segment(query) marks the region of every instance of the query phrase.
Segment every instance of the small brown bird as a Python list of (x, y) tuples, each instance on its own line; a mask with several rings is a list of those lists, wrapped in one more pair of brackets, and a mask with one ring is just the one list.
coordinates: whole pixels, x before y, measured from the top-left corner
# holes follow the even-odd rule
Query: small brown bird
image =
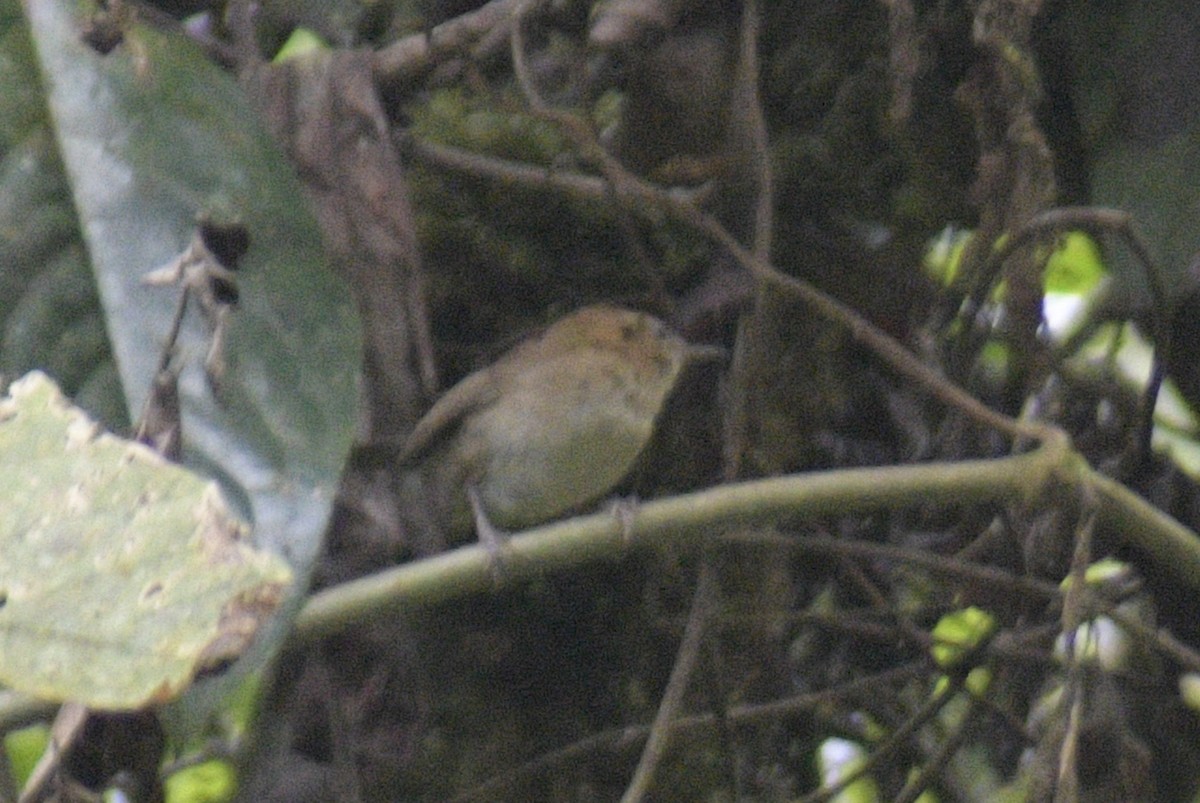
[(455, 539), (471, 531), (472, 520), (485, 543), (495, 531), (490, 528), (518, 529), (542, 523), (595, 500), (613, 488), (628, 474), (653, 432), (655, 421), (688, 358), (712, 354), (712, 349), (690, 346), (649, 314), (597, 304), (560, 319), (537, 336), (518, 344), (493, 364), (470, 375), (444, 394), (418, 423), (401, 450), (401, 464), (419, 467), (436, 520), (448, 536)]

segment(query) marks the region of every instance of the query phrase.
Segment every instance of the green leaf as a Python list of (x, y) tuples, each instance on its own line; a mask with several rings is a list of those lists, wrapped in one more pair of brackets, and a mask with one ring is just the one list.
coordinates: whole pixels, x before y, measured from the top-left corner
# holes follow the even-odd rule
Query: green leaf
[(974, 232), (950, 224), (930, 241), (923, 257), (923, 266), (926, 273), (945, 287), (952, 287), (958, 278), (963, 254)]
[(293, 31), (272, 61), (277, 64), (295, 59), (304, 58), (315, 54), (329, 51), (329, 45), (317, 34), (308, 28), (298, 27)]
[(284, 554), (303, 578), (314, 561), (353, 430), (360, 345), (358, 321), (347, 289), (326, 265), (317, 227), (290, 166), (261, 128), (237, 84), (185, 39), (132, 23), (124, 26), (121, 44), (104, 56), (82, 41), (92, 8), (69, 0), (39, 0), (25, 6), (49, 101), (52, 123), (86, 241), (129, 409), (143, 409), (179, 298), (180, 288), (147, 285), (145, 275), (178, 257), (194, 239), (200, 219), (243, 228), (250, 242), (237, 274), (238, 302), (228, 310), (220, 382), (213, 385), (202, 364), (215, 334), (210, 317), (193, 302), (186, 317), (178, 346), (184, 460), (222, 479), (227, 492), (253, 522), (256, 542)]
[(0, 372), (11, 378), (39, 366), (53, 374), (72, 395), (111, 426), (125, 426), (129, 419), (115, 382), (115, 371), (107, 341), (104, 324), (71, 197), (49, 123), (31, 44), (16, 4), (3, 0), (0, 4)]
[(4, 735), (4, 746), (12, 778), (18, 787), (23, 787), (50, 741), (49, 725), (37, 724), (11, 731)]
[(1046, 292), (1083, 295), (1094, 290), (1107, 274), (1098, 242), (1084, 232), (1072, 231), (1065, 234), (1051, 253), (1046, 263), (1044, 285)]
[(11, 385), (9, 399), (0, 400), (0, 485), (10, 494), (0, 512), (0, 679), (10, 687), (41, 699), (79, 702), (94, 709), (129, 710), (169, 701), (186, 689), (198, 672), (236, 658), (279, 604), (292, 577), (285, 562), (244, 542), (246, 527), (228, 512), (215, 484), (165, 460), (145, 446), (103, 433), (80, 409), (71, 406), (45, 374), (33, 373)]
[[(167, 719), (181, 736), (199, 724), (245, 672), (262, 663), (282, 636), (318, 555), (355, 422), (360, 350), (359, 322), (347, 288), (328, 268), (316, 224), (305, 202), (303, 189), (285, 158), (263, 130), (238, 85), (183, 36), (156, 31), (126, 19), (118, 20), (122, 38), (107, 55), (96, 51), (83, 38), (99, 7), (72, 0), (30, 0), (25, 7), (56, 148), (61, 156), (128, 409), (136, 417), (146, 403), (180, 298), (180, 287), (148, 285), (143, 277), (178, 258), (196, 239), (200, 220), (240, 229), (249, 243), (235, 276), (238, 303), (219, 308), (189, 303), (176, 349), (184, 463), (220, 481), (227, 500), (252, 524), (254, 543), (283, 555), (294, 570), (293, 595), (250, 659), (216, 683), (195, 687)], [(218, 382), (205, 368), (218, 317), (223, 318)]]
[(943, 668), (950, 668), (956, 666), (968, 652), (976, 647), (995, 630), (996, 624), (994, 616), (986, 611), (973, 606), (955, 611), (942, 617), (935, 626), (931, 634), (934, 641), (931, 653), (937, 665)]
[(166, 803), (219, 803), (232, 799), (236, 789), (236, 774), (234, 769), (229, 763), (213, 760), (188, 767), (173, 774), (164, 781)]

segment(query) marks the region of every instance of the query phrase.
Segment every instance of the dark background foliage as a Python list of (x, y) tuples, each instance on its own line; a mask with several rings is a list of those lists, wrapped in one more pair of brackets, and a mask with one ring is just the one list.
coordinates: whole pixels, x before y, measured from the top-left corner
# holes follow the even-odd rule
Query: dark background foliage
[[(416, 498), (390, 457), (436, 394), (557, 316), (601, 299), (648, 310), (694, 341), (725, 347), (731, 359), (687, 374), (620, 496), (649, 499), (737, 480), (805, 471), (1003, 456), (1013, 444), (929, 396), (850, 328), (757, 276), (696, 224), (620, 187), (632, 175), (694, 202), (755, 255), (843, 303), (995, 410), (1060, 426), (1088, 461), (1195, 529), (1197, 492), (1189, 476), (1143, 448), (1144, 399), (1105, 364), (1079, 361), (1041, 325), (1046, 248), (1016, 248), (996, 266), (995, 251), (1056, 207), (1113, 207), (1132, 213), (1156, 272), (1150, 274), (1110, 216), (1081, 214), (1071, 220), (1099, 242), (1112, 279), (1092, 322), (1131, 321), (1156, 342), (1181, 393), (1196, 405), (1197, 156), (1195, 48), (1200, 12), (1167, 3), (993, 0), (970, 2), (769, 2), (752, 9), (731, 0), (518, 3), (236, 1), (136, 7), (160, 26), (188, 16), (187, 28), (241, 83), (303, 179), (334, 265), (351, 286), (366, 328), (359, 434), (315, 577), (316, 590), (438, 551)], [(1068, 674), (1053, 653), (1065, 617), (1059, 601), (1017, 588), (1053, 588), (1069, 571), (1089, 502), (1051, 486), (1021, 505), (908, 506), (905, 510), (796, 520), (714, 541), (709, 549), (635, 551), (616, 564), (583, 567), (363, 623), (315, 646), (285, 649), (256, 727), (242, 795), (249, 800), (617, 800), (626, 788), (707, 576), (715, 601), (683, 707), (692, 720), (674, 734), (650, 796), (662, 800), (801, 800), (822, 782), (814, 755), (828, 737), (848, 737), (878, 757), (870, 771), (883, 799), (911, 800), (926, 787), (943, 800), (1053, 799), (1065, 730), (1080, 742), (1074, 800), (1186, 800), (1197, 792), (1200, 720), (1179, 698), (1177, 676), (1196, 659), (1195, 589), (1101, 523), (1090, 553), (1129, 561), (1105, 603), (1144, 626), (1172, 633), (1181, 652), (1144, 637), (1124, 663), (1074, 675), (1081, 720), (1046, 700)], [(55, 281), (54, 263), (80, 257), (65, 249), (27, 286), (0, 286), (4, 371), (48, 364), (68, 336), (91, 355), (91, 295)], [(973, 604), (990, 612), (998, 629), (952, 672), (930, 662), (931, 630), (944, 616)], [(952, 283), (922, 268), (931, 240), (950, 226), (973, 230)], [(313, 29), (334, 47), (314, 58), (267, 63), (296, 27)], [(936, 705), (939, 677), (956, 689), (973, 665), (988, 667), (992, 682), (980, 699)], [(903, 556), (927, 556), (986, 566), (995, 576), (937, 570)], [(76, 391), (102, 383), (68, 359), (59, 372)], [(509, 44), (519, 9), (525, 67), (515, 64)], [(28, 334), (52, 318), (64, 327), (58, 338)], [(35, 229), (53, 249), (54, 217)]]

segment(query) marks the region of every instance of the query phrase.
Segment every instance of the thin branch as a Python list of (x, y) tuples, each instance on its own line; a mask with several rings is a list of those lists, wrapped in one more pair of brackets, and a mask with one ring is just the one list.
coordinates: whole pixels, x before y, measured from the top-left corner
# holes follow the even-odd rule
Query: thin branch
[[(642, 504), (636, 509), (632, 523), (603, 512), (533, 528), (509, 540), (506, 564), (510, 581), (606, 559), (617, 560), (638, 544), (697, 544), (695, 533), (777, 521), (781, 516), (851, 515), (862, 512), (923, 506), (1003, 503), (1028, 498), (1073, 456), (1062, 442), (1058, 448), (1046, 445), (1029, 454), (996, 459), (830, 471), (725, 484), (698, 492)], [(474, 592), (495, 590), (488, 552), (476, 544), (383, 571), (321, 591), (310, 598), (297, 618), (293, 636), (298, 642), (329, 635), (382, 612), (407, 606), (436, 604)], [(1190, 583), (1200, 582), (1200, 552), (1193, 550), (1190, 560), (1172, 565)]]
[(373, 54), (372, 71), (378, 84), (387, 85), (411, 80), (433, 65), (442, 54), (466, 51), (470, 44), (497, 34), (502, 34), (510, 22), (518, 0), (493, 0), (484, 6), (441, 24), (429, 31), (410, 35)]
[(1084, 693), (1084, 660), (1081, 647), (1076, 644), (1080, 627), (1085, 619), (1086, 571), (1091, 562), (1093, 537), (1099, 508), (1098, 500), (1093, 490), (1086, 486), (1079, 490), (1080, 511), (1069, 576), (1071, 580), (1065, 592), (1061, 617), (1062, 634), (1065, 639), (1067, 664), (1058, 714), (1066, 719), (1066, 729), (1057, 751), (1055, 800), (1075, 801), (1079, 787), (1078, 768), (1079, 731), (1081, 724), (1083, 707), (1088, 702)]
[(31, 773), (23, 790), (17, 799), (17, 803), (34, 803), (48, 799), (52, 793), (51, 784), (61, 770), (64, 757), (73, 749), (83, 735), (90, 713), (86, 706), (79, 703), (67, 702), (60, 707), (51, 727), (50, 738), (43, 753)]
[[(985, 705), (977, 699), (972, 698), (964, 715), (951, 734), (933, 740), (932, 754), (928, 756), (919, 771), (912, 775), (891, 803), (914, 803), (927, 789), (936, 777), (946, 777), (946, 771), (970, 736), (977, 734), (977, 728), (971, 725)], [(978, 773), (977, 767), (972, 766), (971, 771), (973, 775)]]
[(550, 189), (578, 199), (600, 202), (606, 199), (609, 190), (603, 179), (549, 167), (544, 167), (491, 157), (463, 149), (409, 136), (401, 139), (401, 147), (419, 159), (435, 166), (489, 179), (504, 184), (513, 184), (539, 189)]
[(908, 719), (879, 742), (875, 747), (853, 771), (835, 781), (797, 799), (797, 803), (815, 803), (832, 799), (838, 794), (860, 778), (867, 776), (873, 769), (898, 750), (927, 723), (932, 720), (961, 689), (962, 681), (951, 678), (949, 682), (933, 693)]
[[(841, 700), (880, 695), (882, 689), (894, 684), (912, 681), (927, 671), (927, 662), (916, 661), (816, 692), (796, 695), (767, 703), (750, 704), (732, 707), (725, 715), (734, 727), (748, 727), (771, 723), (803, 714), (820, 717), (822, 710)], [(632, 749), (649, 736), (649, 726), (638, 725), (614, 729), (593, 735), (522, 765), (454, 798), (454, 803), (500, 799), (501, 793), (544, 773), (594, 757), (600, 751), (614, 752)], [(672, 733), (691, 733), (711, 729), (717, 725), (716, 714), (698, 714), (675, 720), (669, 727)]]
[(753, 165), (757, 173), (757, 202), (755, 211), (752, 250), (756, 257), (766, 262), (770, 260), (774, 226), (773, 205), (773, 176), (771, 168), (767, 127), (759, 92), (760, 76), (758, 45), (761, 25), (762, 7), (760, 0), (746, 0), (742, 13), (738, 73), (731, 112), (734, 118), (746, 121), (749, 127)]
[(952, 557), (942, 556), (920, 550), (884, 544), (821, 537), (772, 535), (766, 533), (741, 532), (724, 536), (720, 540), (731, 543), (768, 545), (802, 553), (810, 553), (895, 562), (915, 566), (936, 573), (956, 578), (965, 584), (996, 589), (1020, 596), (1031, 596), (1048, 600), (1058, 599), (1062, 593), (1058, 584), (1008, 572), (988, 565), (967, 563)]
[(716, 600), (717, 590), (716, 574), (709, 560), (704, 560), (701, 566), (684, 633), (667, 686), (663, 694), (636, 770), (622, 798), (622, 803), (640, 803), (650, 790), (654, 775), (665, 754), (674, 722), (682, 705), (685, 692), (697, 662), (703, 637)]

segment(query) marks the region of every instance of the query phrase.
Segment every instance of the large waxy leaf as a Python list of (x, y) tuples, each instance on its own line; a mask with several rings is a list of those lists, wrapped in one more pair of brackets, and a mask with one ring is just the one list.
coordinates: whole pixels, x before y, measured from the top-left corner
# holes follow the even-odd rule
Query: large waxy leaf
[(243, 227), (250, 244), (237, 274), (238, 302), (230, 311), (221, 357), (225, 369), (215, 387), (202, 366), (214, 333), (209, 318), (193, 303), (180, 338), (182, 425), (185, 461), (219, 476), (253, 521), (255, 542), (282, 552), (302, 573), (314, 558), (352, 432), (359, 347), (357, 320), (347, 291), (325, 264), (318, 232), (290, 166), (260, 129), (237, 84), (184, 39), (123, 21), (121, 43), (105, 56), (83, 41), (96, 9), (67, 0), (28, 0), (25, 7), (48, 95), (51, 120), (86, 241), (129, 408), (136, 415), (144, 406), (179, 297), (179, 287), (146, 284), (144, 276), (180, 255), (194, 238), (199, 219)]
[(103, 319), (70, 194), (48, 118), (31, 43), (16, 0), (0, 1), (0, 372), (10, 378), (39, 367), (51, 373), (83, 405), (113, 427), (127, 424), (126, 408), (117, 388), (115, 365), (110, 357)]
[[(128, 410), (134, 419), (144, 409), (182, 291), (178, 285), (147, 284), (146, 275), (173, 261), (196, 241), (201, 220), (249, 238), (235, 275), (236, 304), (225, 287), (217, 304), (189, 303), (173, 362), (178, 368), (184, 463), (220, 480), (226, 499), (251, 523), (253, 543), (283, 555), (294, 570), (293, 592), (302, 590), (318, 552), (354, 426), (360, 346), (358, 321), (348, 291), (325, 263), (318, 231), (292, 169), (262, 130), (233, 78), (216, 67), (182, 36), (149, 29), (126, 16), (102, 19), (96, 6), (71, 0), (26, 0), (23, 6), (40, 73), (39, 101), (49, 108), (48, 127), (63, 166)], [(105, 54), (90, 46), (85, 35), (98, 20), (121, 33), (115, 48)], [(216, 371), (205, 370), (218, 316), (224, 320)], [(11, 19), (11, 0), (0, 0), (0, 18)]]

